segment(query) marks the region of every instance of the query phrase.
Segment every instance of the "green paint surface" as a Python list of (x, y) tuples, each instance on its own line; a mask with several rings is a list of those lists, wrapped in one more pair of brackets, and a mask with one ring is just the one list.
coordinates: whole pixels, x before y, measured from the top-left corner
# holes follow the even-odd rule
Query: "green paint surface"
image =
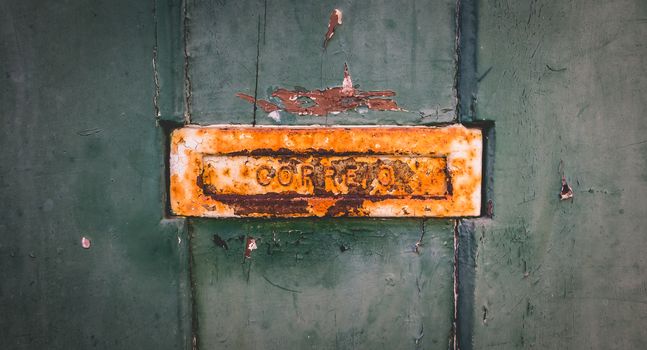
[[(421, 220), (348, 220), (332, 219), (328, 220), (191, 220), (191, 231), (194, 287), (196, 291), (199, 348), (292, 349), (314, 348), (327, 349), (343, 349), (446, 348), (449, 344), (453, 311), (453, 221), (427, 221), (418, 254), (414, 246), (421, 238)], [(253, 251), (249, 259), (244, 258), (245, 240), (249, 236), (256, 238), (258, 249)]]
[[(178, 2), (20, 2), (0, 4), (1, 119), (0, 192), (4, 217), (0, 229), (0, 349), (191, 349), (188, 237), (183, 220), (164, 220), (164, 133), (155, 120), (183, 120), (184, 62), (182, 22), (186, 23), (192, 123), (252, 123), (252, 105), (233, 96), (238, 92), (254, 93), (258, 55), (259, 98), (266, 98), (277, 87), (314, 89), (340, 85), (344, 61), (348, 63), (355, 83), (363, 90), (392, 89), (405, 112), (344, 113), (330, 118), (283, 116), (282, 123), (416, 124), (452, 120), (454, 113), (454, 2), (316, 2), (188, 1), (186, 19)], [(646, 5), (640, 0), (622, 0), (592, 5), (588, 2), (515, 2), (477, 1), (476, 74), (475, 118), (496, 121), (490, 193), (495, 217), (464, 222), (461, 229), (459, 322), (462, 349), (638, 349), (646, 347), (647, 291), (646, 273), (647, 123)], [(452, 265), (453, 223), (428, 219), (420, 255), (411, 250), (423, 232), (420, 220), (334, 220), (190, 220), (197, 335), (202, 348), (415, 348), (432, 348), (447, 349), (453, 316)], [(330, 11), (337, 7), (344, 11), (344, 20), (325, 52), (321, 47)], [(239, 235), (260, 236), (259, 248), (245, 261)], [(560, 166), (576, 194), (573, 201), (559, 201)], [(213, 243), (214, 233), (227, 241), (228, 251)], [(93, 241), (89, 251), (80, 247), (83, 236)], [(258, 110), (259, 124), (275, 123)], [(466, 110), (473, 96), (463, 96)]]
[[(192, 243), (195, 328), (200, 348), (283, 349), (321, 348), (330, 349), (374, 348), (379, 349), (409, 348), (444, 349), (450, 344), (453, 315), (453, 221), (428, 221), (420, 256), (411, 250), (422, 234), (422, 220), (190, 220)], [(275, 89), (310, 90), (341, 86), (347, 63), (354, 83), (361, 90), (393, 90), (398, 105), (407, 111), (391, 112), (360, 110), (325, 116), (298, 116), (281, 111), (281, 122), (273, 121), (260, 107), (256, 112), (257, 124), (421, 124), (452, 121), (455, 117), (455, 1), (411, 2), (255, 1), (188, 1), (185, 32), (187, 43), (191, 122), (199, 124), (251, 124), (254, 120), (253, 105), (234, 95), (243, 93), (267, 100)], [(323, 43), (331, 12), (337, 8), (343, 12), (343, 21), (324, 51)], [(237, 238), (242, 235), (261, 237), (259, 248), (248, 261), (243, 258), (244, 243)], [(227, 242), (228, 251), (214, 244), (214, 233)]]
[[(647, 7), (644, 1), (623, 0), (593, 4), (588, 1), (560, 2), (538, 2), (479, 1), (478, 73), (489, 71), (478, 87), (477, 117), (496, 121), (496, 144), (493, 179), (494, 219), (475, 221), (476, 252), (473, 349), (480, 349), (639, 349), (647, 347), (647, 230), (646, 202), (647, 194), (647, 49), (644, 44), (647, 36)], [(559, 201), (560, 163), (575, 195), (573, 201)]]
[[(152, 100), (154, 87), (151, 63), (155, 31), (151, 3), (125, 1), (67, 2), (20, 1), (0, 4), (0, 68), (0, 116), (2, 123), (0, 130), (0, 209), (3, 214), (0, 233), (0, 349), (181, 349), (190, 343), (190, 316), (187, 277), (188, 250), (181, 222), (163, 221), (163, 133), (156, 125)], [(92, 246), (87, 251), (80, 246), (83, 235), (91, 240)]]
[[(253, 105), (235, 96), (239, 92), (267, 100), (276, 88), (315, 90), (342, 85), (344, 62), (348, 64), (353, 81), (362, 90), (391, 90), (396, 92), (395, 100), (406, 111), (392, 112), (361, 110), (327, 116), (299, 116), (282, 112), (280, 124), (413, 124), (452, 121), (455, 115), (454, 77), (456, 72), (455, 51), (455, 1), (448, 0), (399, 2), (387, 1), (355, 2), (313, 1), (273, 1), (247, 0), (226, 2), (210, 1), (191, 1), (188, 6), (188, 32), (189, 74), (191, 85), (191, 122), (201, 124), (253, 123)], [(336, 8), (343, 12), (343, 24), (338, 26), (332, 39), (324, 51), (323, 43), (331, 12)], [(260, 109), (255, 113), (258, 124), (278, 124)]]

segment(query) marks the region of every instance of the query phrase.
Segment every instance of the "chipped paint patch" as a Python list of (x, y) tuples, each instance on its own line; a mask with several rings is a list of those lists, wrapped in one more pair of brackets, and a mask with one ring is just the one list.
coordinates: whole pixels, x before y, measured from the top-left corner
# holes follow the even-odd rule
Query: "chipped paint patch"
[(81, 240), (81, 244), (82, 248), (87, 249), (89, 249), (91, 246), (91, 240), (86, 237), (82, 237)]
[(569, 184), (567, 182), (565, 176), (562, 176), (561, 184), (560, 199), (563, 200), (567, 200), (573, 198), (573, 191)]
[(219, 217), (257, 217), (348, 216), (392, 217), (397, 216), (425, 217), (476, 216), (480, 215), (482, 138), (481, 130), (456, 125), (441, 128), (427, 127), (333, 127), (329, 128), (219, 127), (188, 127), (174, 131), (172, 135), (170, 161), (170, 179), (171, 209), (177, 215)]
[(245, 252), (244, 254), (245, 258), (251, 258), (252, 251), (257, 249), (258, 248), (257, 246), (256, 239), (252, 237), (247, 237), (246, 242), (245, 248)]
[(280, 111), (277, 110), (270, 112), (268, 115), (269, 118), (272, 119), (277, 122), (281, 122), (281, 118)]
[(326, 34), (325, 35), (323, 46), (326, 48), (328, 43), (332, 38), (335, 32), (335, 30), (337, 26), (342, 24), (342, 11), (338, 9), (334, 9), (331, 14), (330, 16)]
[(356, 111), (360, 108), (383, 111), (403, 111), (392, 98), (396, 93), (390, 90), (364, 91), (354, 88), (347, 64), (345, 64), (342, 86), (329, 88), (322, 90), (289, 90), (282, 88), (274, 90), (270, 97), (280, 100), (280, 105), (265, 100), (257, 99), (247, 94), (237, 92), (236, 96), (244, 100), (255, 104), (269, 114), (271, 118), (276, 120), (272, 113), (282, 111), (299, 115), (307, 115), (324, 116), (349, 111)]

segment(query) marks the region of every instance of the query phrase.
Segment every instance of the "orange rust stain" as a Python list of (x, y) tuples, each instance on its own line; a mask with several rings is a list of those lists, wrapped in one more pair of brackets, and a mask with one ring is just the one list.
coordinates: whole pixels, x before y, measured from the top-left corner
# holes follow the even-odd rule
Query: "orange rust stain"
[(321, 156), (315, 154), (306, 156), (302, 155), (258, 156), (251, 155), (239, 156), (206, 156), (203, 160), (205, 164), (200, 183), (212, 196), (225, 195), (260, 195), (273, 194), (322, 196), (323, 195), (345, 195), (382, 197), (387, 196), (445, 196), (448, 192), (445, 158), (433, 157), (384, 155), (376, 156), (355, 155), (341, 156)]
[(178, 150), (178, 143), (180, 143), (184, 141), (182, 140), (178, 140), (171, 143), (171, 148), (170, 150), (172, 154), (176, 154)]
[(431, 132), (425, 128), (407, 128), (388, 127), (358, 130), (362, 128), (324, 128), (320, 129), (304, 128), (290, 128), (278, 132), (271, 128), (221, 128), (218, 137), (206, 133), (196, 151), (208, 149), (220, 154), (260, 149), (276, 151), (283, 149), (289, 149), (295, 152), (306, 152), (313, 149), (318, 150), (333, 150), (338, 153), (343, 152), (397, 154), (416, 154), (441, 155), (450, 153), (450, 140), (456, 139), (463, 140), (468, 134), (458, 128), (448, 131), (444, 129), (430, 128)]
[(171, 176), (170, 194), (172, 198), (176, 201), (181, 201), (184, 199), (183, 196), (183, 190), (182, 183), (179, 179), (179, 175), (175, 174)]
[(344, 64), (344, 79), (341, 87), (334, 87), (321, 90), (301, 91), (289, 90), (281, 88), (275, 90), (270, 96), (280, 100), (282, 107), (269, 101), (258, 99), (243, 93), (237, 93), (236, 96), (251, 103), (254, 103), (268, 113), (280, 110), (299, 115), (309, 115), (324, 116), (331, 113), (337, 113), (354, 110), (360, 107), (365, 107), (372, 110), (387, 111), (401, 111), (401, 109), (394, 100), (389, 99), (384, 97), (395, 96), (395, 92), (389, 90), (377, 91), (363, 91), (354, 89), (347, 64)]
[(321, 216), (325, 216), (329, 208), (333, 206), (338, 200), (331, 198), (314, 198), (308, 200), (309, 210), (313, 215), (321, 217)]
[[(171, 185), (170, 190), (172, 209), (177, 215), (200, 216), (292, 217), (313, 216), (370, 216), (379, 217), (402, 216), (433, 217), (460, 216), (475, 216), (480, 214), (481, 168), (481, 132), (477, 129), (466, 129), (460, 125), (440, 128), (414, 127), (387, 127), (381, 128), (359, 127), (308, 128), (192, 127), (177, 130), (173, 133), (171, 159)], [(174, 167), (174, 162), (184, 165)]]

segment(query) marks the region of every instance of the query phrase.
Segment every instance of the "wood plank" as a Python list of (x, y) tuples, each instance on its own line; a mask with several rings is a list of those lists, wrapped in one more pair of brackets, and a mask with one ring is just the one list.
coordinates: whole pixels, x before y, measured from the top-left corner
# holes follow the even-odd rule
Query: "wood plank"
[[(192, 121), (201, 124), (243, 123), (250, 124), (254, 121), (254, 105), (237, 97), (239, 93), (280, 104), (280, 100), (271, 95), (278, 89), (312, 91), (341, 86), (344, 78), (344, 64), (348, 65), (353, 83), (363, 90), (387, 90), (395, 93), (393, 99), (402, 109), (397, 111), (375, 111), (364, 107), (326, 116), (300, 115), (283, 110), (271, 116), (260, 108), (255, 111), (257, 124), (413, 124), (455, 121), (456, 94), (453, 88), (456, 70), (455, 51), (455, 1), (449, 0), (399, 2), (381, 1), (341, 3), (337, 1), (273, 1), (247, 0), (242, 1), (198, 1), (190, 3), (189, 52), (189, 66), (191, 83)], [(341, 11), (343, 20), (324, 49), (323, 44), (331, 13), (336, 9)]]
[[(195, 283), (198, 332), (198, 345), (202, 348), (269, 349), (303, 349), (310, 348), (335, 349), (395, 349), (405, 347), (446, 349), (451, 335), (453, 285), (450, 278), (453, 268), (453, 221), (427, 221), (421, 238), (421, 220), (330, 219), (326, 220), (218, 220), (192, 219), (193, 274)], [(252, 236), (258, 248), (245, 257), (245, 244)]]

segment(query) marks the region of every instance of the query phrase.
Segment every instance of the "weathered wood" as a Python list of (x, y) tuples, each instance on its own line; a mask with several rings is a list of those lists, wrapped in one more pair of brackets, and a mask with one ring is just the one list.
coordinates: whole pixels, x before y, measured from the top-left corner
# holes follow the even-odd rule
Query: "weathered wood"
[[(479, 75), (477, 114), (479, 118), (496, 120), (496, 152), (494, 164), (494, 219), (476, 221), (477, 253), (474, 310), (474, 348), (520, 349), (638, 349), (647, 347), (647, 263), (646, 246), (647, 151), (645, 107), (647, 102), (647, 49), (644, 44), (647, 33), (645, 1), (623, 0), (593, 4), (588, 1), (560, 2), (537, 2), (479, 1)], [(574, 199), (559, 201), (562, 173), (574, 191)]]
[[(152, 63), (155, 27), (153, 1), (76, 1), (60, 2), (21, 1), (0, 3), (0, 149), (0, 209), (3, 215), (0, 230), (0, 349), (180, 349), (190, 345), (187, 242), (181, 223), (161, 221), (163, 213), (163, 131), (157, 127), (153, 105), (154, 87)], [(82, 248), (82, 236), (91, 239), (90, 249)]]
[[(327, 124), (423, 124), (454, 121), (456, 116), (455, 1), (409, 2), (380, 1), (341, 3), (330, 1), (247, 1), (193, 1), (188, 3), (188, 61), (190, 85), (191, 122), (201, 124)], [(425, 262), (403, 252), (422, 234), (421, 221), (294, 221), (258, 222), (256, 227), (246, 221), (215, 222), (190, 219), (193, 225), (198, 343), (205, 348), (220, 346), (268, 348), (303, 348), (313, 346), (329, 348), (396, 348), (404, 346), (427, 348), (445, 348), (450, 341), (453, 316), (453, 254), (450, 246), (443, 246), (444, 266), (431, 276)], [(289, 246), (289, 255), (278, 260), (266, 254), (264, 244), (254, 256), (249, 280), (241, 273), (239, 255), (213, 247), (213, 233), (226, 237), (243, 234), (260, 235), (268, 243), (274, 230), (285, 240), (291, 228), (307, 231), (308, 240), (319, 242), (311, 249), (321, 261), (305, 254), (306, 263), (293, 257), (307, 252), (301, 246)], [(384, 271), (393, 271), (407, 282), (392, 291), (383, 289)], [(433, 232), (451, 243), (454, 225), (441, 221), (431, 225)], [(324, 40), (333, 9), (340, 9), (342, 19), (324, 48)], [(439, 290), (418, 290), (415, 281), (420, 271)], [(347, 236), (357, 248), (339, 256), (338, 240)], [(412, 315), (411, 296), (424, 295), (424, 302)], [(304, 293), (290, 292), (272, 285), (285, 285), (292, 290), (300, 283)], [(359, 258), (371, 253), (372, 246), (385, 254), (372, 256), (370, 260)], [(428, 315), (430, 322), (413, 321), (420, 312)], [(329, 274), (326, 287), (316, 284), (322, 274)], [(258, 271), (273, 270), (269, 283)], [(336, 324), (332, 308), (339, 312)], [(429, 248), (435, 251), (438, 244), (430, 243)], [(405, 246), (398, 237), (407, 237)], [(354, 275), (367, 275), (354, 281)]]
[[(303, 348), (346, 349), (369, 348), (374, 349), (421, 348), (446, 349), (451, 336), (452, 294), (453, 248), (453, 221), (426, 222), (422, 237), (420, 220), (331, 219), (323, 220), (218, 220), (192, 219), (191, 234), (194, 279), (199, 329), (198, 340), (200, 348), (272, 349)], [(249, 251), (249, 258), (244, 257), (249, 237), (254, 237), (257, 249)]]
[[(189, 67), (191, 86), (192, 121), (201, 124), (253, 123), (264, 124), (413, 124), (450, 121), (455, 119), (455, 104), (454, 78), (456, 73), (455, 50), (455, 1), (409, 2), (380, 1), (343, 3), (332, 1), (273, 1), (248, 0), (244, 1), (189, 1), (190, 24), (188, 38)], [(393, 98), (404, 111), (379, 111), (360, 109), (327, 116), (299, 116), (281, 111), (280, 118), (269, 118), (267, 113), (258, 107), (255, 113), (252, 105), (235, 96), (240, 93), (267, 101), (278, 88), (290, 90), (308, 90), (323, 89), (342, 85), (346, 63), (355, 83), (362, 90), (390, 90), (396, 94)], [(335, 29), (334, 35), (324, 49), (323, 44), (331, 12), (337, 8), (343, 13), (343, 23)]]

